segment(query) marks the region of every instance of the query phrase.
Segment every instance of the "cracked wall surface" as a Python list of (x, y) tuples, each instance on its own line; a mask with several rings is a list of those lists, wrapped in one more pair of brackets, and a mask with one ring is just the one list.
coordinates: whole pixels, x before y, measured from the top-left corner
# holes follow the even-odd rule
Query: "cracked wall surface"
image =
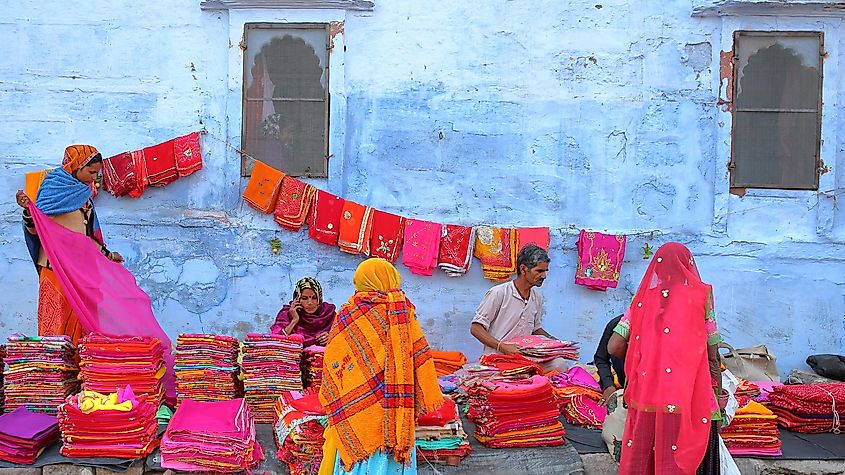
[[(330, 179), (311, 182), (349, 198), (390, 212), (447, 223), (553, 227), (550, 276), (542, 290), (547, 303), (546, 328), (555, 335), (581, 341), (584, 362), (589, 361), (605, 321), (625, 310), (647, 264), (639, 249), (675, 239), (690, 246), (706, 280), (713, 284), (721, 332), (734, 347), (768, 343), (785, 373), (813, 353), (841, 353), (845, 342), (845, 215), (835, 193), (752, 191), (742, 198), (728, 194), (725, 146), (731, 117), (720, 107), (722, 31), (717, 19), (691, 17), (689, 1), (633, 2), (619, 0), (596, 2), (510, 1), (431, 3), (377, 0), (374, 12), (350, 12), (331, 28), (336, 42), (342, 38), (342, 90), (332, 90), (332, 101), (345, 103), (343, 118), (332, 117), (332, 136), (343, 142), (343, 154), (330, 159)], [(67, 12), (62, 2), (25, 0), (0, 11), (0, 39), (5, 60), (0, 63), (0, 145), (3, 151), (0, 200), (0, 334), (35, 331), (37, 279), (22, 239), (14, 192), (23, 186), (23, 172), (57, 165), (66, 144), (91, 142), (107, 155), (147, 146), (205, 126), (211, 134), (203, 139), (204, 170), (161, 189), (151, 188), (140, 199), (97, 197), (97, 207), (110, 247), (123, 253), (167, 332), (217, 332), (239, 336), (267, 329), (299, 277), (314, 274), (323, 284), (327, 298), (340, 305), (352, 292), (351, 276), (360, 259), (282, 229), (241, 202), (240, 158), (221, 141), (240, 118), (240, 104), (231, 97), (229, 12), (201, 12), (198, 1), (162, 2), (89, 1)], [(491, 283), (482, 279), (477, 261), (463, 278), (414, 276), (399, 266), (431, 346), (479, 355), (480, 347), (467, 332), (477, 304)], [(604, 294), (574, 285), (576, 235), (581, 228), (631, 233), (619, 287)], [(842, 187), (845, 117), (836, 111), (843, 80), (834, 54), (825, 64), (824, 162), (830, 167), (830, 182)], [(831, 49), (843, 42), (838, 29), (829, 29), (824, 40)], [(268, 241), (279, 237), (282, 251), (272, 255)]]

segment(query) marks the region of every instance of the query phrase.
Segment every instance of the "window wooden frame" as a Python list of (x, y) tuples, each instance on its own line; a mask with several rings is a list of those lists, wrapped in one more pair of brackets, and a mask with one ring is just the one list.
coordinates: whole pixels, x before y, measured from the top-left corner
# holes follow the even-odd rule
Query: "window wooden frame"
[[(732, 95), (733, 101), (731, 112), (734, 125), (731, 130), (731, 157), (728, 167), (730, 171), (730, 187), (742, 189), (747, 188), (792, 190), (818, 190), (822, 165), (821, 156), (821, 140), (823, 81), (824, 49), (824, 33), (819, 31), (759, 31), (739, 30), (734, 32), (733, 37), (734, 52), (732, 78)], [(736, 64), (737, 58), (738, 44), (742, 37), (814, 37), (819, 39), (819, 84), (818, 101), (815, 111), (791, 109), (741, 110), (736, 104), (739, 84), (737, 76), (739, 71)], [(733, 171), (736, 165), (736, 153), (735, 149), (736, 137), (736, 116), (737, 112), (770, 112), (774, 113), (783, 112), (802, 113), (815, 112), (817, 119), (817, 131), (815, 139), (814, 182), (811, 186), (804, 187), (798, 186), (775, 185), (763, 183), (747, 183), (737, 182)]]
[[(263, 29), (282, 30), (300, 29), (307, 30), (324, 30), (326, 37), (326, 62), (324, 66), (325, 82), (325, 91), (323, 100), (325, 113), (325, 118), (323, 136), (323, 157), (321, 169), (303, 173), (292, 173), (291, 176), (310, 178), (328, 178), (330, 121), (331, 110), (330, 101), (329, 79), (330, 68), (331, 32), (329, 23), (285, 23), (263, 22), (249, 22), (244, 25), (243, 50), (246, 51), (250, 31)], [(249, 101), (247, 94), (247, 79), (251, 65), (244, 59), (242, 75), (242, 101), (241, 149), (248, 153), (246, 149), (247, 125), (247, 105)], [(241, 160), (241, 176), (250, 176), (254, 165), (254, 160), (244, 156)], [(273, 100), (290, 101), (315, 101), (311, 98), (273, 98)]]

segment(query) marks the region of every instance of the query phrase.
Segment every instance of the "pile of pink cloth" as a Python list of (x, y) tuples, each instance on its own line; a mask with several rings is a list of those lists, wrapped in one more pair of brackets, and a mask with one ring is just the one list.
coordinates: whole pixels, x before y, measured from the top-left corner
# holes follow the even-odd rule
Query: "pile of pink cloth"
[(299, 391), (303, 390), (301, 364), (303, 348), (303, 336), (295, 334), (289, 336), (277, 335), (248, 334), (242, 345), (242, 376), (246, 401), (250, 405), (257, 423), (272, 423), (274, 419), (274, 405), (278, 397), (285, 391)]
[(158, 338), (146, 336), (126, 336), (114, 337), (96, 333), (91, 333), (82, 338), (79, 349), (80, 359), (80, 375), (84, 390), (108, 394), (130, 385), (136, 394), (150, 396), (150, 402), (157, 407), (164, 399), (165, 391), (163, 380), (166, 370), (164, 359), (164, 349)]
[(304, 349), (303, 370), (304, 387), (319, 390), (322, 382), (323, 368), (323, 359), (325, 351), (325, 347), (313, 345)]
[(130, 459), (145, 457), (154, 451), (158, 444), (157, 432), (158, 424), (156, 417), (157, 405), (149, 402), (148, 396), (136, 397), (129, 386), (110, 395), (84, 391), (69, 398), (59, 409), (58, 419), (63, 443), (61, 454), (66, 457), (77, 458), (87, 458), (108, 457)]
[(607, 408), (598, 404), (602, 397), (601, 387), (592, 375), (582, 368), (575, 366), (566, 373), (554, 373), (548, 377), (554, 389), (554, 393), (560, 404), (561, 410), (566, 420), (571, 424), (596, 429), (602, 429), (607, 413)]
[(66, 335), (54, 336), (30, 337), (17, 334), (8, 337), (5, 361), (6, 367), (4, 381), (5, 410), (9, 412), (17, 408), (24, 407), (30, 410), (55, 415), (58, 407), (64, 402), (65, 398), (77, 391), (80, 385), (77, 378), (78, 368), (75, 362), (76, 349)]
[(59, 434), (58, 422), (54, 416), (29, 411), (21, 407), (0, 416), (0, 460), (7, 462), (19, 464), (33, 464), (41, 452), (58, 438)]
[(255, 422), (249, 406), (243, 398), (228, 401), (200, 402), (184, 399), (171, 419), (161, 443), (162, 468), (180, 471), (193, 471), (231, 473), (247, 471), (264, 459), (261, 447), (256, 440)]
[(520, 354), (533, 361), (538, 362), (545, 362), (553, 360), (557, 358), (562, 358), (575, 361), (579, 358), (579, 345), (577, 342), (552, 339), (537, 335), (528, 335), (524, 336), (508, 338), (505, 342), (515, 344), (519, 347)]
[(507, 381), (490, 381), (469, 388), (470, 408), (466, 416), (476, 424), (474, 436), (483, 445), (494, 448), (556, 446), (565, 444), (565, 431), (559, 419), (559, 408), (552, 391), (552, 387), (547, 377), (536, 375), (526, 379)]
[(792, 431), (806, 433), (838, 432), (842, 430), (840, 421), (845, 419), (845, 383), (832, 383), (828, 384), (812, 384), (786, 385), (774, 388), (769, 397), (769, 409), (778, 416), (778, 425)]

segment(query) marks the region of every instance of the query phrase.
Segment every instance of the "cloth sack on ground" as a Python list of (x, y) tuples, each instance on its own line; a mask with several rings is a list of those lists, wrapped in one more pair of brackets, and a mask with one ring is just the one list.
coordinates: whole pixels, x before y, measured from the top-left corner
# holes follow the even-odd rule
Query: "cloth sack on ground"
[(761, 344), (756, 346), (745, 348), (736, 349), (727, 343), (720, 343), (719, 349), (728, 349), (728, 352), (722, 355), (723, 364), (737, 377), (750, 381), (775, 381), (779, 383), (780, 379), (776, 364), (776, 358), (774, 354), (770, 352), (766, 346)]
[(617, 463), (621, 456), (621, 450), (625, 424), (627, 416), (627, 409), (623, 403), (623, 399), (624, 389), (619, 389), (608, 398), (607, 403), (607, 415), (604, 421), (602, 432), (602, 438), (607, 446), (609, 452)]
[(822, 354), (820, 355), (814, 355), (807, 358), (806, 363), (812, 368), (814, 372), (821, 376), (840, 381), (845, 381), (845, 356), (829, 354)]

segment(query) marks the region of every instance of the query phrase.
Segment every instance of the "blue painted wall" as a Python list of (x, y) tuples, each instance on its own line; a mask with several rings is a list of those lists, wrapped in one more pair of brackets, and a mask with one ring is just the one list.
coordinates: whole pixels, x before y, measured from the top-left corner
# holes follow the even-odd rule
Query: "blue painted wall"
[[(331, 54), (332, 123), (330, 177), (312, 183), (348, 198), (389, 211), (446, 223), (552, 226), (552, 272), (542, 290), (548, 304), (545, 327), (555, 335), (582, 341), (587, 362), (606, 320), (624, 310), (646, 266), (638, 249), (674, 239), (686, 243), (696, 256), (705, 280), (714, 284), (720, 329), (729, 342), (741, 346), (765, 342), (779, 357), (782, 371), (801, 366), (809, 353), (842, 352), (845, 345), (845, 214), (834, 193), (750, 191), (743, 199), (727, 193), (731, 116), (716, 105), (721, 92), (719, 51), (729, 49), (733, 29), (812, 29), (826, 32), (822, 158), (830, 170), (822, 177), (822, 192), (843, 186), (845, 116), (838, 112), (843, 83), (838, 54), (843, 39), (840, 16), (691, 16), (691, 1), (551, 1), (428, 2), (377, 0), (374, 12), (310, 11), (202, 11), (194, 0), (148, 2), (88, 1), (67, 12), (65, 2), (24, 0), (0, 10), (0, 147), (2, 159), (0, 219), (0, 334), (36, 331), (37, 280), (23, 244), (14, 192), (22, 186), (24, 172), (57, 165), (67, 143), (93, 143), (107, 155), (153, 144), (204, 126), (211, 134), (204, 139), (205, 170), (164, 188), (148, 190), (141, 199), (98, 197), (97, 204), (110, 247), (119, 251), (153, 301), (155, 311), (167, 332), (219, 332), (238, 336), (267, 329), (299, 277), (316, 274), (331, 301), (342, 304), (352, 292), (351, 275), (360, 259), (282, 229), (241, 202), (240, 158), (220, 140), (240, 145), (241, 52), (237, 46), (246, 21), (335, 21), (342, 26)], [(478, 262), (465, 278), (417, 277), (400, 268), (432, 346), (478, 356), (481, 347), (467, 333), (476, 306), (491, 283), (482, 279)], [(573, 284), (579, 228), (632, 233), (619, 288), (600, 294)], [(282, 253), (272, 255), (268, 241), (276, 236), (283, 242)]]

